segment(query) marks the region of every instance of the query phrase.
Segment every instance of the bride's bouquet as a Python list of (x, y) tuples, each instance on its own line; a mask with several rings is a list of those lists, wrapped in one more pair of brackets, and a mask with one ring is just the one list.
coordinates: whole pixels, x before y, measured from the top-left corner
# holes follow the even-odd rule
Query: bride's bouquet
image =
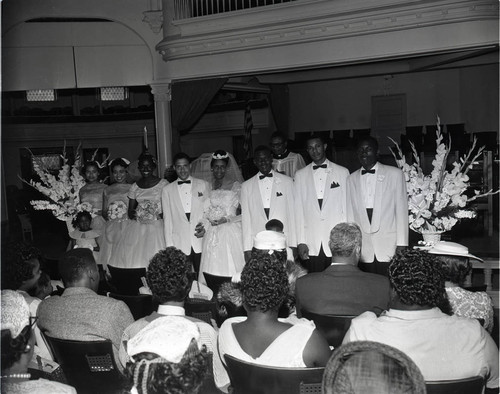
[(161, 211), (159, 203), (154, 201), (149, 200), (145, 200), (138, 203), (136, 210), (136, 217), (139, 222), (143, 224), (148, 224), (153, 222), (159, 219)]
[(119, 200), (113, 202), (109, 204), (107, 213), (110, 220), (121, 220), (127, 213), (127, 206), (124, 201)]
[(210, 205), (205, 213), (205, 216), (210, 222), (217, 221), (221, 219), (226, 216), (226, 212), (224, 208), (222, 206), (218, 205)]

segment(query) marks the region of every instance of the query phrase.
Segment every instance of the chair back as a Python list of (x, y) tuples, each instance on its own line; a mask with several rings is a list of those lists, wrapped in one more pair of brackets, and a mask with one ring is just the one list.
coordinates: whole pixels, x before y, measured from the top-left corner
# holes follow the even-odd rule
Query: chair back
[(153, 301), (152, 296), (147, 294), (133, 295), (126, 295), (113, 293), (109, 292), (108, 296), (115, 299), (123, 301), (129, 308), (135, 320), (137, 320), (143, 317), (150, 315), (155, 309)]
[(213, 291), (214, 297), (216, 297), (218, 290), (222, 283), (231, 281), (231, 277), (229, 276), (220, 276), (214, 275), (204, 272), (203, 273), (204, 277), (208, 287)]
[(75, 387), (78, 393), (101, 393), (105, 394), (121, 392), (124, 379), (118, 369), (113, 356), (113, 349), (111, 340), (93, 341), (82, 341), (66, 340), (55, 338), (45, 335), (48, 344), (56, 361), (60, 364), (69, 385)]
[(216, 306), (215, 301), (201, 300), (203, 299), (187, 298), (184, 305), (186, 315), (193, 317), (208, 323), (208, 324), (212, 325), (211, 320), (212, 319), (216, 320), (217, 313), (216, 312)]
[(143, 277), (146, 275), (146, 268), (119, 268), (108, 265), (109, 272), (111, 276), (111, 286), (116, 290), (115, 293), (126, 295), (139, 295), (139, 288), (143, 286), (141, 279)]
[(316, 327), (323, 335), (326, 338), (329, 345), (335, 348), (341, 345), (344, 337), (350, 327), (351, 321), (355, 316), (326, 315), (322, 315), (302, 310), (301, 312), (302, 316), (315, 322)]
[(228, 369), (234, 394), (282, 394), (321, 393), (321, 384), (324, 371), (324, 367), (318, 368), (286, 368), (263, 366), (246, 362), (226, 354), (224, 356)]
[(426, 381), (427, 394), (482, 394), (485, 385), (485, 381), (484, 377), (480, 376), (477, 376), (468, 378), (455, 380), (441, 381)]

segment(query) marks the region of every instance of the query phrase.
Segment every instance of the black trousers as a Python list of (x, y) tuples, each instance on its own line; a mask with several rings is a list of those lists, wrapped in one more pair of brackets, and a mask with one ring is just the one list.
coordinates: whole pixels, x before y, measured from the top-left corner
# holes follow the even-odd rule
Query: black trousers
[(371, 263), (358, 262), (358, 267), (361, 271), (382, 275), (388, 277), (388, 270), (390, 262), (379, 262), (374, 256), (374, 261)]
[(193, 249), (191, 247), (191, 252), (189, 256), (188, 257), (191, 262), (193, 266), (193, 269), (196, 274), (196, 281), (198, 278), (199, 271), (200, 269), (201, 257), (201, 253), (195, 253)]
[(316, 272), (321, 272), (328, 267), (331, 263), (331, 257), (326, 256), (324, 252), (322, 246), (317, 256), (309, 256), (309, 259), (305, 260), (301, 260), (302, 266), (307, 269), (309, 273)]

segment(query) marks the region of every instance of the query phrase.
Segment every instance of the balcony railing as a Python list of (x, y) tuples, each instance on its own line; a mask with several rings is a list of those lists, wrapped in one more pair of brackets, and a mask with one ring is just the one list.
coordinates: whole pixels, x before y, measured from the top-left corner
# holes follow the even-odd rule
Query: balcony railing
[(224, 13), (259, 7), (268, 6), (295, 1), (297, 0), (174, 0), (174, 20), (193, 18), (209, 15)]

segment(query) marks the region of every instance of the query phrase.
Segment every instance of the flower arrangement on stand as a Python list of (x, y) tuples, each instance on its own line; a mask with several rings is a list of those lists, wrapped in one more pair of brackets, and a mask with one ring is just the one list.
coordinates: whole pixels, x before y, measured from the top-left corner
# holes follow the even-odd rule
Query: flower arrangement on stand
[[(85, 179), (80, 175), (81, 158), (78, 152), (75, 158), (74, 163), (70, 166), (66, 151), (66, 144), (64, 144), (63, 153), (61, 157), (63, 164), (57, 175), (52, 174), (46, 167), (41, 160), (35, 159), (33, 162), (34, 170), (40, 179), (40, 182), (21, 180), (43, 194), (48, 199), (44, 200), (35, 200), (29, 201), (35, 210), (50, 210), (56, 219), (70, 223), (78, 211), (88, 211), (92, 214), (97, 211), (88, 203), (80, 203), (79, 196), (79, 191), (81, 187), (85, 185)], [(79, 144), (77, 152), (81, 149)]]
[(451, 137), (445, 145), (438, 116), (436, 135), (436, 153), (432, 164), (433, 168), (430, 175), (425, 175), (422, 170), (419, 156), (414, 144), (410, 141), (414, 163), (408, 164), (398, 144), (390, 137), (396, 148), (396, 152), (392, 152), (398, 166), (405, 174), (408, 197), (409, 215), (409, 225), (412, 230), (422, 234), (425, 240), (429, 234), (431, 238), (426, 244), (432, 244), (440, 238), (440, 234), (451, 229), (459, 220), (474, 218), (477, 213), (470, 203), (479, 198), (499, 193), (500, 190), (490, 190), (483, 193), (479, 190), (474, 190), (472, 198), (467, 196), (466, 191), (470, 186), (469, 178), (467, 174), (473, 164), (483, 154), (484, 146), (476, 149), (477, 140), (474, 138), (472, 145), (468, 152), (460, 158), (459, 162), (453, 162), (450, 172), (446, 168), (447, 161), (451, 148)]

